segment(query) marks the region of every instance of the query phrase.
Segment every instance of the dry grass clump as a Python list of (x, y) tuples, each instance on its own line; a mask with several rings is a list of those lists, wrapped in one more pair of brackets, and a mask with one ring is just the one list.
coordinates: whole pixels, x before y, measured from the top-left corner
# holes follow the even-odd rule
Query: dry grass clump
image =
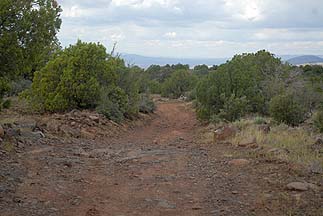
[(268, 155), (279, 152), (280, 156), (283, 154), (289, 160), (296, 162), (305, 163), (307, 164), (314, 161), (321, 161), (323, 164), (323, 156), (318, 153), (314, 151), (310, 148), (315, 142), (315, 134), (309, 131), (304, 128), (300, 127), (291, 128), (284, 124), (271, 126), (271, 129), (269, 133), (265, 133), (260, 129), (258, 124), (250, 119), (242, 120), (238, 122), (232, 123), (240, 129), (240, 132), (234, 137), (229, 141), (236, 145), (247, 143), (251, 141), (256, 141), (260, 147), (264, 147), (267, 151)]

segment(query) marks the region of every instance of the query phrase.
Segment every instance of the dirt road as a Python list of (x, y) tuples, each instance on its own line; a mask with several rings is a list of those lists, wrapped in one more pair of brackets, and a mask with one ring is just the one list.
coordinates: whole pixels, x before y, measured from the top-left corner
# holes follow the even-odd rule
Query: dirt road
[[(295, 174), (288, 164), (278, 164), (250, 159), (247, 165), (234, 167), (228, 163), (240, 150), (224, 144), (218, 145), (203, 141), (201, 137), (202, 128), (197, 121), (194, 113), (190, 106), (181, 102), (159, 103), (157, 112), (149, 123), (126, 132), (116, 139), (98, 141), (82, 140), (53, 141), (55, 144), (41, 146), (20, 154), (19, 161), (15, 163), (16, 168), (23, 166), (24, 176), (17, 185), (12, 197), (3, 197), (0, 201), (0, 215), (6, 216), (17, 215), (34, 215), (121, 216), (149, 215), (148, 216), (186, 215), (303, 215), (304, 211), (310, 215), (319, 215), (323, 194), (309, 191), (303, 193), (289, 192), (285, 190), (285, 184), (297, 178), (309, 180), (307, 176)], [(241, 152), (239, 156), (245, 158), (248, 152)]]

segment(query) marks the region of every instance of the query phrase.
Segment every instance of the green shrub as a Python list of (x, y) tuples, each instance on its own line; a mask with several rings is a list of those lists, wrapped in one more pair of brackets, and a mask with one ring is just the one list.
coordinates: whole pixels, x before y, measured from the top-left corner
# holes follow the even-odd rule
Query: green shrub
[(162, 86), (162, 96), (167, 97), (174, 98), (178, 98), (182, 95), (184, 95), (184, 93), (193, 89), (196, 82), (196, 77), (191, 74), (188, 70), (184, 70), (182, 69), (174, 72), (170, 77), (166, 79)]
[(275, 120), (281, 123), (284, 123), (292, 126), (296, 126), (303, 122), (305, 119), (305, 110), (295, 98), (293, 95), (289, 94), (281, 94), (283, 95), (278, 95), (272, 98), (269, 105), (269, 110), (271, 117)]
[(63, 111), (75, 108), (90, 108), (96, 106), (100, 95), (100, 85), (107, 85), (115, 83), (115, 77), (114, 72), (110, 70), (113, 65), (109, 65), (107, 61), (107, 54), (103, 45), (91, 43), (85, 43), (78, 41), (76, 45), (72, 45), (61, 52), (53, 59), (41, 70), (35, 73), (31, 90), (29, 92), (28, 97), (35, 108), (41, 111), (48, 111), (52, 112), (59, 111)]
[(118, 68), (117, 73), (118, 75), (117, 84), (125, 93), (127, 95), (128, 101), (126, 108), (126, 114), (125, 112), (126, 117), (130, 119), (138, 114), (139, 110), (139, 104), (140, 98), (139, 94), (140, 86), (140, 75), (141, 71), (140, 69), (139, 71), (137, 67), (127, 67), (123, 66)]
[(225, 94), (221, 94), (216, 102), (216, 106), (205, 106), (198, 103), (197, 106), (197, 115), (199, 119), (204, 120), (217, 121), (224, 120), (229, 121), (231, 122), (239, 119), (248, 112), (250, 108), (249, 109), (248, 100), (244, 97), (237, 97), (233, 94), (229, 97), (228, 98)]
[(140, 100), (139, 111), (143, 113), (152, 113), (154, 112), (156, 108), (155, 104), (151, 98), (147, 94), (143, 94), (140, 96)]
[(320, 110), (314, 114), (314, 119), (313, 124), (314, 122), (314, 126), (321, 134), (323, 131), (323, 110)]
[[(207, 108), (201, 105), (197, 102), (196, 101), (196, 105), (197, 117), (201, 120), (206, 121), (212, 119), (214, 114), (214, 112), (212, 116), (210, 109)], [(218, 118), (218, 117), (219, 116), (215, 117)]]
[(244, 115), (245, 115), (248, 109), (248, 99), (247, 101), (246, 97), (236, 97), (233, 93), (230, 97), (226, 97), (223, 93), (221, 96), (221, 98), (223, 102), (223, 107), (220, 111), (218, 115), (220, 119), (223, 119), (232, 122), (239, 119)]
[(162, 89), (161, 85), (158, 81), (154, 80), (152, 80), (148, 82), (148, 90), (149, 88), (148, 92), (152, 94), (159, 94), (161, 93), (161, 89)]
[(101, 91), (101, 95), (100, 99), (99, 104), (96, 109), (98, 113), (102, 114), (106, 117), (116, 122), (120, 122), (124, 120), (125, 115), (127, 107), (128, 99), (126, 94), (121, 88), (117, 87), (111, 87), (109, 88), (103, 88)]
[[(227, 112), (224, 106), (224, 102), (221, 98), (221, 95), (225, 94), (226, 96), (235, 95), (236, 98), (241, 98), (245, 96), (248, 103), (248, 111), (255, 113), (266, 113), (268, 109), (268, 105), (272, 95), (268, 93), (268, 86), (272, 86), (271, 83), (265, 81), (277, 77), (280, 81), (282, 78), (283, 68), (289, 66), (284, 66), (280, 60), (270, 53), (265, 51), (260, 51), (256, 53), (243, 54), (234, 56), (231, 60), (217, 67), (215, 71), (209, 72), (206, 76), (202, 77), (196, 88), (196, 97), (199, 106), (198, 110), (204, 118), (210, 118), (212, 115)], [(225, 118), (232, 119), (237, 118), (235, 117), (231, 118), (224, 114)]]
[(8, 84), (8, 80), (4, 78), (3, 79), (0, 75), (0, 100), (1, 100), (10, 88), (10, 86)]

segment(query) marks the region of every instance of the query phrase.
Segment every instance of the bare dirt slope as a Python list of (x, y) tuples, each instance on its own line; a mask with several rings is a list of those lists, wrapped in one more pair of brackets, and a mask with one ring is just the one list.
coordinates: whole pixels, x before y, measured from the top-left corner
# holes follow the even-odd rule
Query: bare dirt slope
[[(19, 153), (16, 160), (6, 158), (8, 165), (2, 169), (2, 176), (0, 180), (0, 215), (53, 215), (102, 216), (109, 215), (118, 216), (147, 215), (151, 216), (164, 215), (318, 215), (323, 215), (323, 194), (321, 189), (298, 192), (286, 190), (285, 185), (292, 181), (311, 181), (319, 186), (323, 183), (320, 179), (294, 170), (289, 164), (250, 158), (248, 150), (241, 150), (226, 144), (214, 144), (201, 138), (204, 128), (198, 123), (191, 107), (183, 102), (168, 102), (159, 104), (157, 112), (148, 123), (122, 133), (118, 138), (89, 140), (85, 139), (53, 139), (50, 143), (34, 145)], [(242, 165), (233, 165), (229, 163), (235, 158), (247, 158), (249, 163)], [(6, 181), (16, 182), (9, 187)]]

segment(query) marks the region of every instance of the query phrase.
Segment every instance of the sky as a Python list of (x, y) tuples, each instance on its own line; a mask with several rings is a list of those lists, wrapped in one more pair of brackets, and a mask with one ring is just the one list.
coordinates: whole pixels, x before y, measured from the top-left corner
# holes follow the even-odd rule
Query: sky
[(63, 10), (61, 16), (63, 23), (58, 36), (63, 46), (73, 44), (79, 39), (88, 42), (99, 42), (105, 45), (108, 50), (112, 49), (113, 44), (117, 42), (117, 52), (122, 53), (135, 54), (147, 56), (154, 56), (188, 58), (215, 58), (230, 57), (236, 54), (255, 51), (265, 49), (278, 55), (283, 55), (287, 54), (296, 55), (306, 54), (323, 55), (323, 0), (57, 0)]

